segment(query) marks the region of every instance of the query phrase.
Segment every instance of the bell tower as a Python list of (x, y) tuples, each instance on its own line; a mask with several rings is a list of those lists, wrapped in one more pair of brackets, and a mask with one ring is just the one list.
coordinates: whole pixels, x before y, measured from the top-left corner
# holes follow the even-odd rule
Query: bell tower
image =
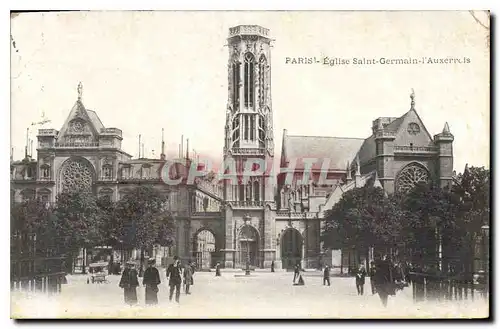
[[(225, 130), (224, 159), (232, 159), (236, 165), (237, 172), (243, 172), (248, 159), (258, 159), (267, 165), (271, 165), (274, 151), (274, 146), (271, 95), (271, 84), (270, 55), (271, 42), (268, 29), (255, 25), (242, 25), (230, 28), (228, 42), (229, 55), (228, 62), (228, 95)], [(225, 186), (225, 198), (229, 201), (274, 201), (272, 186), (265, 188), (263, 179), (259, 179), (257, 183), (253, 182), (252, 186)]]
[[(249, 262), (260, 267), (269, 267), (275, 256), (274, 219), (270, 204), (274, 203), (274, 177), (270, 172), (273, 163), (274, 151), (273, 124), (271, 98), (271, 82), (270, 57), (271, 41), (268, 29), (255, 25), (240, 25), (229, 29), (228, 45), (228, 95), (226, 115), (224, 153), (225, 176), (224, 185), (225, 215), (225, 232), (224, 267), (241, 266), (244, 262), (244, 248), (251, 248), (248, 241), (252, 240), (253, 249)], [(242, 226), (257, 234), (253, 237), (242, 237)]]

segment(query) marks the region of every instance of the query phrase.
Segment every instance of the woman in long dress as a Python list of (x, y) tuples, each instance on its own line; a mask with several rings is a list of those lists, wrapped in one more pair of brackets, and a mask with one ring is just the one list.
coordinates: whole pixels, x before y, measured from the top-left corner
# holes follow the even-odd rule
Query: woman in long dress
[(148, 262), (148, 268), (144, 271), (143, 284), (146, 288), (145, 289), (145, 301), (146, 305), (151, 305), (158, 304), (158, 297), (157, 295), (159, 290), (158, 286), (161, 282), (159, 272), (155, 266), (155, 260), (151, 258)]
[(128, 262), (123, 272), (119, 285), (124, 291), (124, 302), (130, 305), (134, 305), (138, 303), (137, 297), (137, 293), (136, 289), (139, 285), (138, 278), (137, 279), (138, 274), (134, 267), (136, 265), (132, 262)]

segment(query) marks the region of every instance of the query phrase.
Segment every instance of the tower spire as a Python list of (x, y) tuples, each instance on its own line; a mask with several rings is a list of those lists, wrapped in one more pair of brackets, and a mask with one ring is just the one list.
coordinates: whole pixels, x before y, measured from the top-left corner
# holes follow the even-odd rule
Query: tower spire
[(411, 89), (412, 91), (410, 95), (411, 103), (411, 110), (415, 110), (415, 93), (413, 88)]
[(443, 129), (442, 133), (445, 134), (450, 134), (450, 129), (448, 123), (446, 122)]
[(182, 134), (181, 136), (181, 140), (180, 153), (179, 157), (182, 158), (183, 156), (184, 140), (184, 138)]
[(83, 90), (83, 86), (82, 82), (79, 82), (77, 89), (78, 95), (78, 100), (81, 101), (82, 97)]
[(160, 156), (161, 160), (165, 160), (166, 156), (165, 155), (165, 150), (164, 133), (164, 128), (162, 128), (162, 135), (161, 150), (161, 154)]
[(138, 155), (138, 159), (142, 158), (141, 157), (141, 134), (139, 134), (139, 148), (138, 153), (139, 151)]

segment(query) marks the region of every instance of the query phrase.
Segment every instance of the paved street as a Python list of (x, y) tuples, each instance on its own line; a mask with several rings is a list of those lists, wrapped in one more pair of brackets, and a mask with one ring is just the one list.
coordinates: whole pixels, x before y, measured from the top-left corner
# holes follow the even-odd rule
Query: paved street
[(244, 272), (238, 273), (223, 272), (222, 277), (215, 277), (214, 273), (197, 272), (191, 295), (182, 294), (180, 304), (169, 302), (164, 271), (161, 271), (162, 283), (159, 294), (160, 304), (156, 307), (144, 307), (144, 288), (138, 288), (139, 305), (132, 307), (126, 306), (123, 302), (123, 292), (118, 286), (119, 276), (109, 276), (109, 284), (86, 284), (87, 276), (80, 275), (68, 276), (68, 284), (63, 286), (63, 293), (55, 298), (36, 296), (22, 296), (18, 293), (12, 293), (12, 317), (28, 317), (131, 318), (291, 318), (350, 318), (413, 317), (479, 317), (487, 315), (486, 304), (482, 301), (470, 302), (452, 305), (431, 303), (413, 304), (410, 287), (389, 299), (387, 310), (382, 307), (378, 296), (372, 296), (368, 278), (364, 296), (357, 295), (353, 278), (331, 277), (331, 287), (322, 285), (322, 278), (319, 273), (305, 273), (305, 286), (292, 286), (293, 273), (281, 272), (277, 273), (261, 272), (253, 273), (251, 277), (245, 277)]

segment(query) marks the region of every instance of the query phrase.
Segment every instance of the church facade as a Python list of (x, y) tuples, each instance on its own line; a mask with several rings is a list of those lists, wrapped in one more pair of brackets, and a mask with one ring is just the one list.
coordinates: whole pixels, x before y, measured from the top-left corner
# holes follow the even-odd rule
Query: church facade
[[(269, 268), (274, 261), (275, 268), (290, 268), (300, 263), (303, 268), (316, 268), (324, 264), (349, 266), (351, 262), (338, 252), (323, 250), (320, 239), (324, 215), (348, 190), (368, 184), (376, 184), (388, 193), (403, 192), (420, 182), (433, 180), (442, 186), (451, 185), (453, 174), (453, 137), (446, 123), (441, 133), (432, 136), (418, 115), (413, 92), (407, 108), (402, 104), (402, 117), (378, 117), (371, 123), (372, 133), (369, 137), (356, 138), (291, 135), (284, 129), (279, 161), (281, 169), (277, 173), (266, 169), (275, 161), (271, 80), (271, 39), (268, 29), (255, 25), (243, 25), (230, 28), (228, 40), (228, 92), (223, 159), (235, 165), (232, 179), (198, 178), (191, 182), (184, 179), (179, 185), (168, 185), (161, 178), (165, 165), (174, 165), (177, 176), (185, 178), (193, 161), (188, 154), (180, 159), (166, 159), (163, 148), (159, 159), (134, 158), (121, 148), (122, 132), (118, 128), (105, 128), (95, 112), (84, 108), (80, 86), (77, 100), (61, 130), (40, 129), (38, 135), (37, 160), (27, 156), (21, 161), (11, 161), (11, 194), (14, 201), (37, 197), (48, 202), (55, 202), (57, 194), (67, 188), (88, 188), (98, 195), (117, 200), (139, 184), (150, 184), (168, 196), (170, 209), (174, 215), (177, 229), (174, 253), (186, 260), (196, 260), (201, 267), (213, 267), (218, 261), (226, 268), (244, 268), (248, 262), (253, 268)], [(245, 175), (248, 170), (255, 170), (253, 175)]]

